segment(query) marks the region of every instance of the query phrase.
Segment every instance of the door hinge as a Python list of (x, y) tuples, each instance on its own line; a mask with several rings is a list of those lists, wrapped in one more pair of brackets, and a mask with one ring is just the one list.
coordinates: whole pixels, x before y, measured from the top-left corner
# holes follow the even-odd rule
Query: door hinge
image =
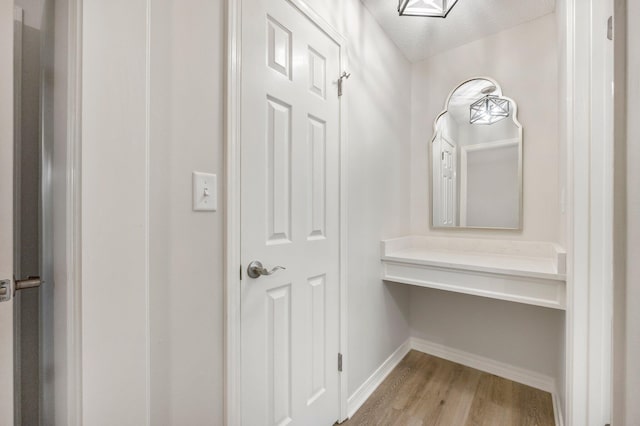
[(346, 72), (341, 73), (343, 74), (339, 77), (338, 82), (338, 95), (340, 98), (343, 94), (343, 83), (344, 79), (348, 79), (349, 78), (351, 74)]
[(239, 273), (239, 277), (242, 282), (243, 276), (243, 272), (242, 265), (240, 265)]
[(343, 371), (343, 357), (341, 353), (338, 353), (338, 371), (341, 372)]
[(608, 40), (613, 40), (613, 18), (611, 15), (608, 19), (607, 26), (607, 36)]

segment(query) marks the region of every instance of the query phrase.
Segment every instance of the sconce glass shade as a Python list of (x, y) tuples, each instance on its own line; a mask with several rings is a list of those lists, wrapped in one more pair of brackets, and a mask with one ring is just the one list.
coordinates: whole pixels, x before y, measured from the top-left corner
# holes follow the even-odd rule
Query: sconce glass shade
[(398, 11), (400, 16), (412, 16), (435, 17), (445, 18), (451, 10), (458, 0), (400, 0), (399, 2)]
[(493, 124), (509, 116), (510, 110), (510, 101), (495, 95), (486, 95), (470, 105), (470, 124)]

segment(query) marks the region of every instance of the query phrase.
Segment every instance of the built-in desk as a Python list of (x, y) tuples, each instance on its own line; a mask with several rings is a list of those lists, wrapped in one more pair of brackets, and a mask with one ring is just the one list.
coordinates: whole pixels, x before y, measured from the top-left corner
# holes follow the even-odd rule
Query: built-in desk
[(462, 293), (558, 309), (566, 309), (566, 252), (555, 243), (502, 240), (409, 236), (400, 238), (385, 240), (381, 242), (383, 270), (383, 279), (387, 281)]

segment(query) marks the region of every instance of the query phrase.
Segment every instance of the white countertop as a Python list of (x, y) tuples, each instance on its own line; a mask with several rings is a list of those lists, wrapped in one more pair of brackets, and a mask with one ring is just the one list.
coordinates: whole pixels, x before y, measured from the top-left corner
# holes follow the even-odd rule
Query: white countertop
[(548, 279), (564, 281), (566, 279), (565, 270), (566, 252), (555, 243), (494, 240), (482, 240), (463, 238), (453, 238), (411, 236), (382, 241), (382, 260), (396, 262), (474, 271), (496, 274)]

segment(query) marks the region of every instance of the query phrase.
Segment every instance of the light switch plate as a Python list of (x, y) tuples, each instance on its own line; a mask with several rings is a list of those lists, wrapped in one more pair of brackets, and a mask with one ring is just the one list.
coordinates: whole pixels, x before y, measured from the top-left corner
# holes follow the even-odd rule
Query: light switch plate
[(193, 211), (217, 211), (217, 176), (214, 174), (199, 172), (193, 172), (193, 180), (192, 184), (193, 190)]

